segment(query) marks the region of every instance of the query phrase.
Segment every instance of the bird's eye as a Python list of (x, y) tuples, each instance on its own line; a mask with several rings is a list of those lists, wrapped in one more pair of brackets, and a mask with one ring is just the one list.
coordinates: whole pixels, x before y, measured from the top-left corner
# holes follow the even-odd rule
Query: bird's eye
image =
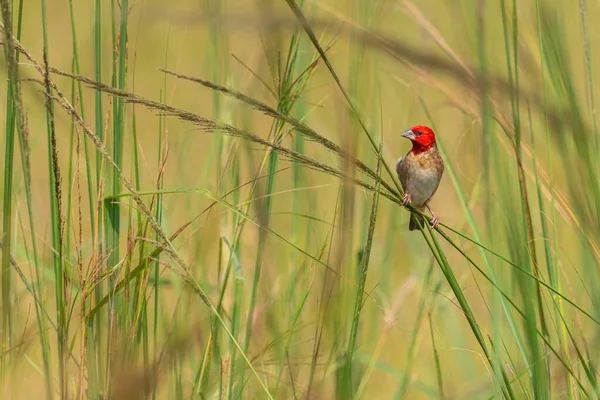
[(421, 136), (422, 132), (418, 131), (417, 133), (416, 131), (416, 136)]

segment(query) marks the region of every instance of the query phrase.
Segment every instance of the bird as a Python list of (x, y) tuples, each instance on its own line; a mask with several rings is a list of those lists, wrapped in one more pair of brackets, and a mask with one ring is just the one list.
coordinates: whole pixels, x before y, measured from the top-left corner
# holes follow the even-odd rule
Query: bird
[[(438, 150), (435, 135), (432, 129), (426, 126), (418, 125), (403, 132), (401, 136), (412, 141), (412, 148), (406, 155), (398, 160), (396, 166), (396, 171), (405, 195), (402, 202), (403, 207), (410, 204), (422, 213), (427, 207), (432, 216), (431, 225), (433, 230), (439, 223), (439, 219), (430, 207), (430, 202), (440, 183), (444, 170), (444, 162)], [(419, 223), (424, 227), (424, 217), (412, 213), (409, 225), (409, 232), (419, 229)]]

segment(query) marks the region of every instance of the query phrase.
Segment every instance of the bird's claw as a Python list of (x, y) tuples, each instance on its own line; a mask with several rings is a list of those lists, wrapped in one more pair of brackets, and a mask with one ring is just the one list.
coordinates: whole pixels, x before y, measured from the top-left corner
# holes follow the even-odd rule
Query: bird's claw
[(406, 193), (403, 198), (402, 202), (402, 206), (404, 206), (404, 207), (411, 203), (411, 198), (410, 194)]
[(437, 227), (440, 221), (438, 217), (436, 216), (434, 216), (431, 221), (431, 228), (434, 229)]

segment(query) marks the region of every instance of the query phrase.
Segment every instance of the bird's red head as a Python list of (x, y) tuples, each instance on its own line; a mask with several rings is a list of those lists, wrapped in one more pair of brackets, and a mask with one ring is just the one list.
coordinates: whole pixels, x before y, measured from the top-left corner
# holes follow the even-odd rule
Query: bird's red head
[(432, 129), (426, 126), (417, 125), (413, 127), (402, 134), (402, 136), (411, 140), (413, 145), (412, 152), (416, 154), (426, 151), (430, 149), (435, 145), (436, 141), (435, 135)]

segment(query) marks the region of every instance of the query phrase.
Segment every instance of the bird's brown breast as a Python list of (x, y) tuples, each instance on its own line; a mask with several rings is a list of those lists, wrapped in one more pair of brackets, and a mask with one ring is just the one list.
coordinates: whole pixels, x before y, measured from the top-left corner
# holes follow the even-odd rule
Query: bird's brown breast
[(423, 207), (436, 191), (439, 185), (444, 169), (444, 165), (443, 160), (437, 149), (434, 147), (427, 151), (415, 154), (411, 151), (402, 159), (397, 163), (397, 173), (403, 188), (405, 192), (410, 194), (413, 204), (417, 207)]

